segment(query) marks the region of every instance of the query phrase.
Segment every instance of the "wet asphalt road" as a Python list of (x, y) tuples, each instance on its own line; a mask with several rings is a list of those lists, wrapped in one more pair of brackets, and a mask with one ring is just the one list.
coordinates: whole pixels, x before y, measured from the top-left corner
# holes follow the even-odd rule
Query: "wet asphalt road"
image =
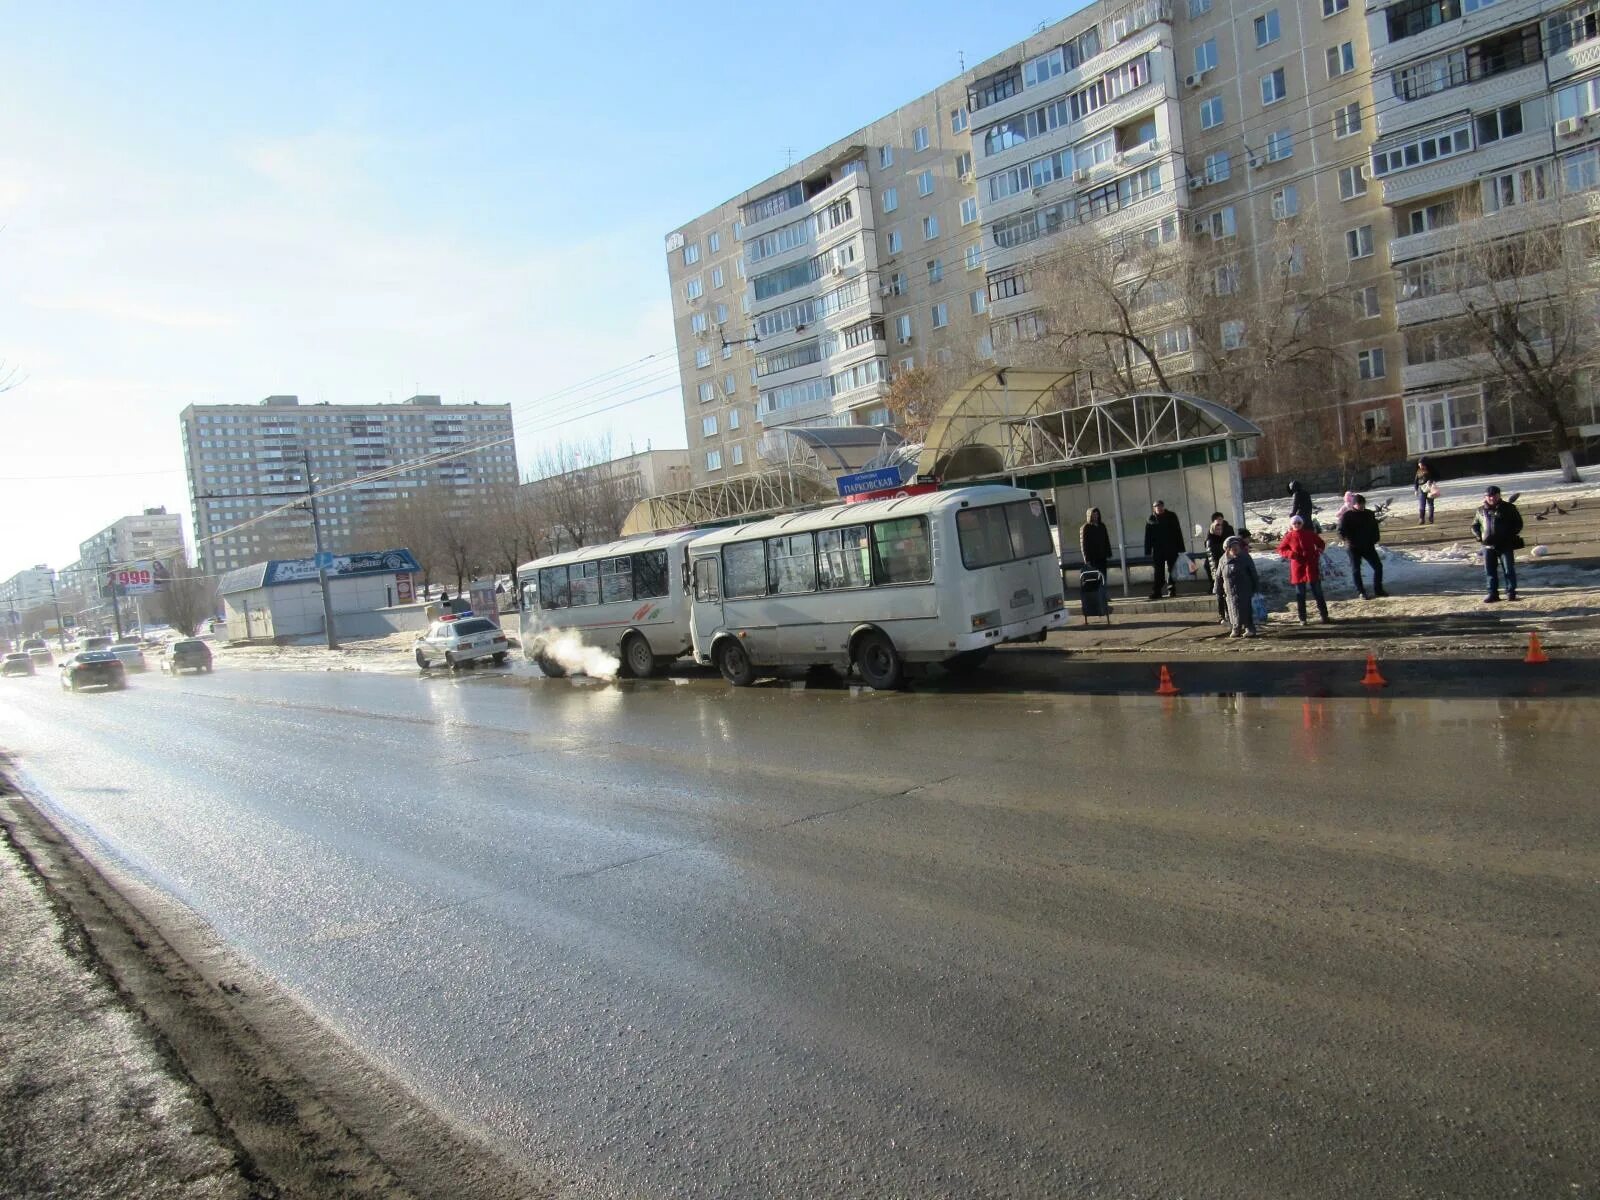
[(1600, 854), (1595, 701), (1312, 701), (862, 693), (777, 686), (733, 694), (714, 680), (611, 686), (531, 678), (227, 672), (178, 680), (141, 675), (124, 694), (64, 695), (50, 679), (3, 681), (0, 744), (18, 753), (24, 781), (83, 836), (202, 915), (223, 937), (379, 1058), (518, 1159), (586, 1196), (1484, 1196), (1587, 1196), (1600, 1184)]

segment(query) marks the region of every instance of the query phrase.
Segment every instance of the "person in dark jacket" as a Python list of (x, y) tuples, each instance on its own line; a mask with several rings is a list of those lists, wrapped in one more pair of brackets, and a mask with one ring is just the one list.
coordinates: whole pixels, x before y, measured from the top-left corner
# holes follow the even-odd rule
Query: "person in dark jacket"
[(1079, 540), (1080, 553), (1087, 569), (1101, 572), (1104, 581), (1111, 557), (1111, 546), (1108, 527), (1103, 522), (1099, 508), (1093, 507), (1087, 510), (1085, 523), (1080, 527)]
[(1478, 511), (1472, 526), (1475, 537), (1483, 545), (1487, 592), (1483, 603), (1499, 602), (1499, 575), (1503, 569), (1508, 600), (1517, 601), (1517, 586), (1514, 552), (1524, 544), (1521, 535), (1524, 521), (1512, 500), (1504, 499), (1498, 486), (1490, 485), (1486, 490), (1484, 503)]
[(1313, 508), (1313, 501), (1310, 493), (1299, 481), (1291, 481), (1288, 486), (1288, 492), (1291, 498), (1291, 518), (1297, 515), (1303, 517), (1308, 528), (1312, 526)]
[[(1213, 512), (1206, 536), (1208, 574), (1214, 586), (1217, 572), (1225, 553), (1225, 545), (1228, 538), (1235, 536), (1236, 532), (1221, 512)], [(1222, 593), (1217, 591), (1219, 619), (1224, 624), (1229, 622), (1228, 608)]]
[(1224, 606), (1226, 620), (1231, 626), (1231, 637), (1258, 637), (1253, 607), (1253, 598), (1259, 590), (1259, 576), (1244, 538), (1232, 534), (1225, 540), (1224, 553), (1215, 571), (1215, 589)]
[(1426, 458), (1422, 458), (1418, 460), (1414, 481), (1414, 487), (1418, 500), (1419, 517), (1418, 526), (1432, 524), (1434, 520), (1435, 503), (1438, 493), (1438, 477), (1433, 468)]
[(1371, 566), (1373, 578), (1373, 596), (1384, 597), (1388, 595), (1383, 586), (1383, 565), (1376, 548), (1381, 536), (1380, 526), (1373, 512), (1367, 508), (1364, 496), (1357, 494), (1352, 496), (1352, 505), (1343, 512), (1338, 521), (1337, 532), (1344, 541), (1350, 561), (1353, 581), (1362, 600), (1370, 598), (1362, 583), (1362, 561)]
[(1154, 575), (1150, 599), (1155, 600), (1167, 596), (1177, 596), (1173, 569), (1178, 557), (1185, 550), (1185, 541), (1182, 527), (1176, 514), (1166, 508), (1163, 500), (1156, 500), (1152, 506), (1152, 514), (1145, 527), (1144, 553), (1151, 558)]

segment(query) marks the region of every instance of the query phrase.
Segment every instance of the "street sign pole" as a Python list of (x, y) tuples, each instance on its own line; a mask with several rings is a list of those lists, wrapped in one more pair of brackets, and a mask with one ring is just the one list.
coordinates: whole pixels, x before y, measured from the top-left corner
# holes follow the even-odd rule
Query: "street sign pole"
[(120, 611), (120, 597), (114, 570), (112, 568), (112, 555), (111, 550), (108, 546), (105, 560), (107, 577), (111, 592), (111, 601), (117, 638), (119, 642), (123, 636), (123, 630)]
[(309, 450), (303, 456), (307, 501), (313, 526), (314, 543), (319, 582), (321, 590), (327, 649), (339, 649), (336, 633), (327, 572), (328, 559), (324, 552), (317, 507), (315, 487), (312, 477)]

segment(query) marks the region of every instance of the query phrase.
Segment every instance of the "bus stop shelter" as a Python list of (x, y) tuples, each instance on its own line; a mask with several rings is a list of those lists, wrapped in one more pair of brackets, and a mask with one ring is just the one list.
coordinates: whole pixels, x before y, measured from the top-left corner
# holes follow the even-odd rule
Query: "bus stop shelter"
[(1245, 525), (1239, 462), (1253, 456), (1260, 427), (1225, 407), (1188, 393), (1148, 392), (1102, 397), (1080, 391), (1074, 375), (1000, 369), (975, 378), (952, 396), (930, 428), (918, 469), (945, 482), (1005, 481), (1046, 494), (1052, 501), (1064, 567), (1082, 565), (1075, 534), (1088, 508), (1098, 507), (1109, 530), (1127, 596), (1133, 567), (1145, 564), (1143, 529), (1154, 500), (1164, 500), (1191, 537), (1189, 549), (1202, 552), (1211, 512), (1222, 511), (1237, 528)]

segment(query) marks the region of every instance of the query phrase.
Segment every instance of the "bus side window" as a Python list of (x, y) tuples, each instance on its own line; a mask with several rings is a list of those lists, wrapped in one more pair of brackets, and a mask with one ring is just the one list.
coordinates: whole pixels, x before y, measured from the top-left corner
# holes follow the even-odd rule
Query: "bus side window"
[(695, 560), (693, 569), (694, 589), (694, 598), (699, 601), (713, 601), (719, 599), (718, 582), (715, 558), (701, 558)]
[(775, 594), (790, 594), (814, 591), (816, 587), (816, 562), (812, 535), (807, 533), (768, 538), (768, 556), (769, 590)]
[(633, 562), (631, 556), (621, 556), (603, 560), (601, 564), (601, 579), (600, 602), (605, 603), (629, 601), (635, 600), (634, 589)]
[(869, 538), (866, 525), (835, 530), (825, 530), (817, 533), (819, 587), (825, 590), (871, 586), (872, 579)]
[(723, 564), (723, 592), (728, 599), (763, 596), (768, 592), (764, 542), (760, 540), (728, 543), (722, 548)]
[(634, 599), (646, 599), (667, 596), (669, 589), (668, 560), (666, 551), (647, 551), (632, 555)]
[(570, 594), (568, 584), (568, 568), (565, 566), (542, 568), (539, 573), (539, 608), (546, 610), (554, 610), (568, 607), (570, 603)]
[(883, 584), (929, 582), (932, 576), (930, 547), (927, 520), (922, 517), (908, 517), (874, 523), (872, 527), (874, 557), (876, 565), (876, 583)]

